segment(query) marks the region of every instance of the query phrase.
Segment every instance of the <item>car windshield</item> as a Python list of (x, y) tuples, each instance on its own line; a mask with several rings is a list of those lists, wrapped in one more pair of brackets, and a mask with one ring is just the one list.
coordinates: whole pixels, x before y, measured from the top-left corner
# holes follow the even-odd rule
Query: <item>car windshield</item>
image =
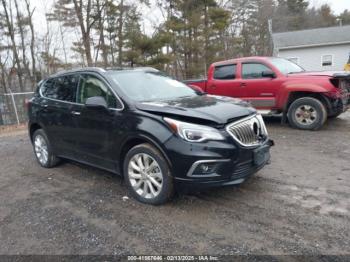
[(163, 73), (159, 72), (131, 71), (127, 71), (121, 72), (111, 71), (109, 75), (128, 97), (133, 100), (145, 102), (146, 101), (151, 101), (168, 100), (175, 99), (183, 97), (189, 97), (198, 95), (193, 89), (182, 83), (167, 76)]
[(289, 74), (304, 72), (305, 71), (303, 68), (296, 64), (286, 59), (280, 58), (270, 58), (270, 62), (282, 73), (286, 75)]

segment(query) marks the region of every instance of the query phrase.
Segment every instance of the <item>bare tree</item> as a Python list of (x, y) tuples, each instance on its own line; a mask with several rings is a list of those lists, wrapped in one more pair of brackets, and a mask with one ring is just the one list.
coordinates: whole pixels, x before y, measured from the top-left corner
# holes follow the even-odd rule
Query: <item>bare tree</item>
[[(19, 56), (15, 39), (14, 25), (13, 24), (12, 18), (9, 14), (9, 10), (7, 5), (6, 0), (1, 0), (1, 1), (3, 8), (5, 17), (5, 21), (7, 29), (7, 32), (11, 40), (12, 48), (14, 59), (14, 65), (17, 65), (17, 70), (16, 68), (20, 89), (20, 90), (24, 90), (22, 70), (22, 68)], [(10, 6), (10, 10), (11, 12), (11, 8)]]
[(92, 19), (91, 14), (91, 6), (92, 8), (91, 0), (87, 0), (87, 2), (85, 6), (84, 5), (83, 0), (73, 0), (75, 12), (78, 19), (79, 25), (81, 31), (83, 43), (85, 49), (85, 53), (88, 66), (92, 66), (93, 62), (92, 61), (91, 49), (90, 36), (91, 38), (90, 33), (95, 20)]
[(25, 0), (27, 13), (28, 17), (28, 22), (31, 34), (30, 49), (31, 56), (32, 70), (32, 80), (33, 86), (34, 88), (34, 83), (37, 81), (36, 76), (36, 67), (35, 48), (35, 33), (33, 21), (33, 16), (35, 9), (36, 8), (31, 9), (29, 0)]

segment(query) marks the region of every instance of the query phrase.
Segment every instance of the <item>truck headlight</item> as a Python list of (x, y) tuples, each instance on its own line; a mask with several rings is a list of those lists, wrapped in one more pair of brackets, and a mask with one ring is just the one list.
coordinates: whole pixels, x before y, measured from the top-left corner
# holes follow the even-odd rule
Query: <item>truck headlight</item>
[(167, 122), (173, 131), (179, 135), (182, 138), (187, 141), (192, 142), (201, 142), (209, 140), (224, 140), (225, 138), (217, 129), (207, 126), (200, 125), (188, 123), (168, 118), (164, 118), (165, 122)]

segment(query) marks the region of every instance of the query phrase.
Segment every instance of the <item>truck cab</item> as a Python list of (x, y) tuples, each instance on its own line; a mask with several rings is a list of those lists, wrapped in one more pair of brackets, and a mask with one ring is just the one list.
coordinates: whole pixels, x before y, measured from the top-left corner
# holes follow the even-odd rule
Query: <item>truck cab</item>
[(213, 95), (234, 97), (242, 99), (249, 102), (264, 115), (271, 115), (282, 114), (293, 127), (301, 129), (312, 130), (316, 130), (321, 128), (328, 118), (336, 117), (348, 109), (350, 102), (350, 73), (340, 72), (307, 72), (302, 68), (296, 64), (285, 59), (272, 57), (248, 57), (219, 62), (212, 64), (208, 70), (208, 80), (192, 80), (186, 81), (187, 84), (201, 88), (205, 92)]

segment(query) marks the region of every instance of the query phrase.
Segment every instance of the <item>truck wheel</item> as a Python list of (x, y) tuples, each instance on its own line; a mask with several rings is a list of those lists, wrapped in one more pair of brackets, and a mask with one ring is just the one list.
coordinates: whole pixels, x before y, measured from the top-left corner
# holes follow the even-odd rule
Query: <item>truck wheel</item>
[(145, 143), (134, 147), (128, 152), (125, 158), (123, 170), (124, 172), (124, 177), (128, 187), (133, 197), (139, 201), (147, 204), (158, 205), (165, 203), (173, 197), (174, 190), (173, 181), (168, 164), (161, 153), (155, 148), (149, 144)]
[(291, 126), (295, 128), (306, 130), (317, 130), (321, 128), (325, 122), (327, 118), (327, 112), (325, 107), (321, 101), (315, 98), (309, 97), (304, 97), (298, 99), (293, 102), (289, 108), (288, 113), (288, 119)]

